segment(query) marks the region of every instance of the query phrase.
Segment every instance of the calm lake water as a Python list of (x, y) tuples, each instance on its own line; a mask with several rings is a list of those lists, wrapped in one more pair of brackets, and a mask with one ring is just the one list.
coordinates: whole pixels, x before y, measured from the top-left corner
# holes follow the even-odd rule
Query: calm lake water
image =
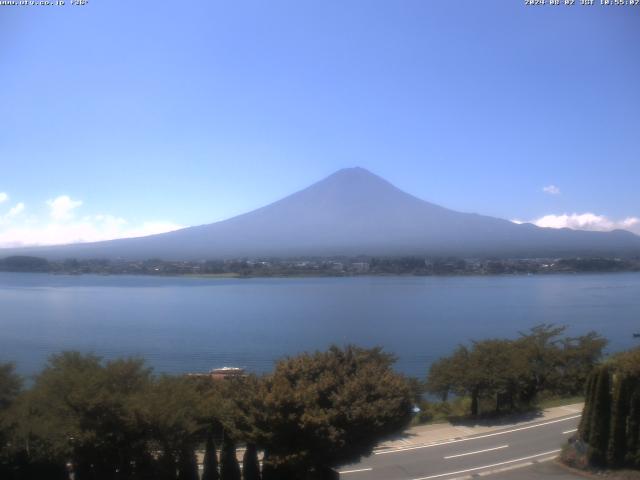
[(474, 339), (517, 336), (518, 332), (543, 322), (568, 325), (570, 334), (581, 334), (594, 329), (610, 339), (609, 351), (640, 344), (631, 334), (640, 331), (640, 273), (615, 274), (479, 277), (379, 277), (276, 279), (215, 279), (120, 276), (55, 276), (44, 274), (0, 273), (0, 361), (16, 361), (19, 372), (29, 375), (41, 368), (49, 354), (69, 349), (94, 352), (105, 357), (141, 355), (159, 372), (206, 371), (214, 366), (242, 366), (257, 372), (269, 371), (278, 357), (307, 350), (323, 349), (332, 343), (368, 346), (379, 345), (399, 356), (397, 368), (409, 374), (423, 377), (430, 362), (452, 350), (459, 343)]

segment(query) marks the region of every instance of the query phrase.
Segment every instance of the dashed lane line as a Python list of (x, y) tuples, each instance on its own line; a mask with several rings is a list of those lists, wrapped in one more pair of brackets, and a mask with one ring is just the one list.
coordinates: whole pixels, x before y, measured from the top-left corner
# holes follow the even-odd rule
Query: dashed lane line
[(361, 468), (363, 469), (359, 469), (340, 471), (338, 472), (340, 475), (347, 474), (363, 472), (367, 472), (372, 470), (372, 468)]
[(556, 449), (558, 450), (549, 451), (516, 459), (511, 460), (467, 469), (439, 474), (416, 478), (411, 480), (427, 480), (449, 476), (462, 474), (471, 472), (481, 470), (492, 468), (523, 461), (533, 459), (535, 458), (558, 453), (561, 449)]
[(510, 446), (506, 444), (504, 445), (503, 445), (491, 448), (480, 450), (464, 453), (446, 456), (442, 457), (445, 459), (451, 459), (466, 456), (483, 453), (502, 449), (507, 448)]

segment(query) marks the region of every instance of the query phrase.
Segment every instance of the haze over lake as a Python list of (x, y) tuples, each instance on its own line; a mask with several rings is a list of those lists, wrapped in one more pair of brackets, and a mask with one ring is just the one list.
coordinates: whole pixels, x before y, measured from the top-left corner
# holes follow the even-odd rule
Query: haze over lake
[(258, 373), (270, 370), (275, 360), (285, 355), (326, 347), (332, 343), (353, 343), (364, 346), (380, 345), (399, 356), (398, 370), (423, 377), (431, 360), (450, 352), (458, 343), (473, 339), (512, 336), (541, 322), (568, 325), (570, 335), (595, 330), (610, 339), (609, 351), (627, 348), (639, 343), (631, 334), (640, 331), (640, 273), (573, 275), (468, 277), (378, 277), (213, 279), (172, 277), (108, 276), (59, 276), (43, 274), (0, 273), (0, 361), (16, 361), (19, 373), (30, 374), (40, 370), (48, 355), (67, 349), (92, 351), (105, 357), (140, 355), (159, 372), (194, 372), (222, 366), (241, 366)]

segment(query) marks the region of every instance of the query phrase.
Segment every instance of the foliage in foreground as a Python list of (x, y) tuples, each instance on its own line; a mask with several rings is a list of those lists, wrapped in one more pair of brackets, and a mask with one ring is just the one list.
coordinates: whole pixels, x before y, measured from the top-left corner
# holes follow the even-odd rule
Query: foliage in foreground
[(319, 472), (325, 467), (346, 463), (371, 453), (379, 439), (405, 427), (411, 419), (412, 391), (409, 382), (391, 370), (394, 358), (378, 349), (367, 350), (350, 347), (343, 350), (333, 347), (329, 351), (287, 359), (278, 364), (273, 375), (260, 385), (259, 396), (263, 400), (257, 422), (260, 433), (260, 443), (265, 446), (268, 462), (276, 469), (287, 468), (277, 477), (283, 480), (287, 478), (300, 478), (301, 472), (312, 471)]
[[(411, 419), (412, 391), (409, 381), (392, 371), (393, 358), (378, 349), (364, 349), (348, 346), (286, 359), (278, 363), (273, 374), (260, 378), (252, 376), (222, 381), (180, 376), (155, 376), (141, 359), (120, 359), (106, 362), (96, 356), (70, 352), (54, 355), (29, 389), (21, 391), (21, 382), (10, 364), (0, 366), (0, 479), (69, 479), (68, 464), (78, 480), (197, 480), (196, 450), (205, 450), (204, 479), (240, 480), (241, 472), (236, 456), (236, 442), (246, 445), (244, 480), (276, 478), (281, 480), (326, 478), (325, 473), (341, 463), (356, 461), (371, 450), (381, 437), (402, 428)], [(265, 467), (261, 475), (257, 454), (259, 449), (265, 452)], [(223, 448), (217, 458), (216, 443)]]
[(585, 463), (592, 467), (605, 468), (629, 468), (640, 469), (640, 347), (615, 356), (592, 373), (587, 382), (585, 404), (578, 432), (578, 443), (575, 447), (577, 451), (584, 453)]
[(469, 399), (469, 414), (476, 416), (483, 412), (481, 407), (490, 404), (492, 412), (513, 411), (530, 407), (541, 394), (569, 397), (581, 394), (587, 378), (601, 357), (607, 341), (594, 332), (574, 338), (564, 336), (565, 327), (549, 325), (539, 325), (514, 340), (504, 339), (492, 339), (474, 342), (469, 346), (460, 345), (451, 356), (440, 359), (431, 366), (426, 385), (428, 393), (439, 397), (446, 403), (450, 394)]

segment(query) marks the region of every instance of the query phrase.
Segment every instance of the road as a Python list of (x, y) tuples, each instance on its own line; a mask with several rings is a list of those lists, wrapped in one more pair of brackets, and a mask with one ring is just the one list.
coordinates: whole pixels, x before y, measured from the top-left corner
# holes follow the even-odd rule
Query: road
[(500, 430), (489, 433), (460, 438), (430, 445), (409, 446), (379, 451), (357, 463), (340, 468), (340, 479), (347, 480), (446, 480), (495, 473), (522, 466), (543, 461), (557, 456), (562, 446), (577, 427), (580, 415), (574, 414), (563, 417)]
[(529, 466), (491, 475), (489, 480), (576, 480), (584, 480), (585, 476), (572, 472), (558, 464), (557, 461), (548, 461), (539, 463)]

